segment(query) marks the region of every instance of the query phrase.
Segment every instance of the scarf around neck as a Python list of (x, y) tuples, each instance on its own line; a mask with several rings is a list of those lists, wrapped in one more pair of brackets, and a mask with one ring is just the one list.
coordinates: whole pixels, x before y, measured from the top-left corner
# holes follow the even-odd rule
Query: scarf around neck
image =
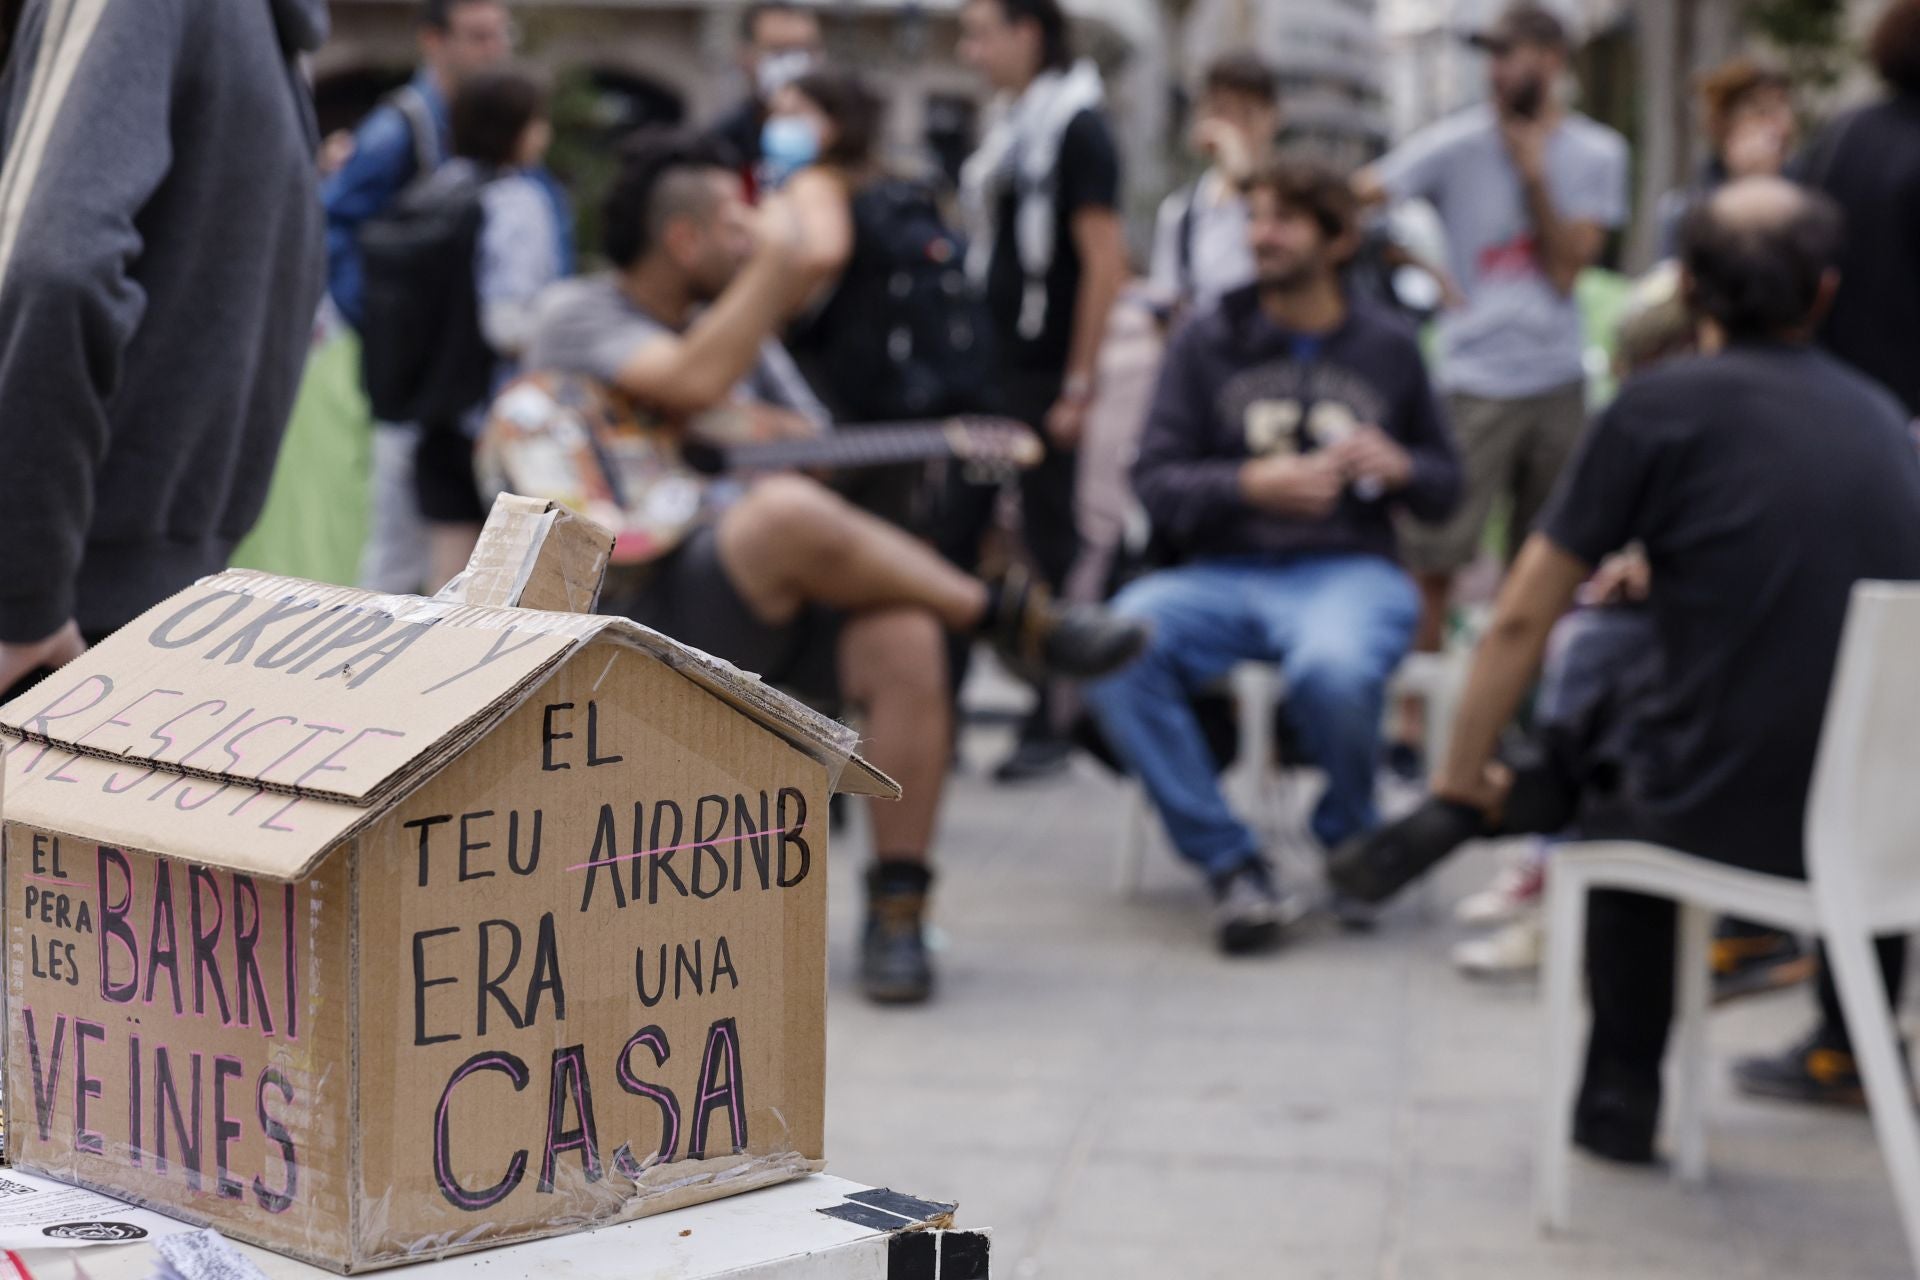
[(972, 241), (967, 270), (977, 285), (983, 285), (998, 244), (998, 210), (1009, 191), (1017, 197), (1014, 249), (1026, 282), (1018, 330), (1029, 341), (1043, 333), (1047, 317), (1046, 281), (1056, 252), (1056, 172), (1065, 132), (1082, 112), (1102, 106), (1105, 88), (1096, 65), (1084, 59), (1066, 71), (1050, 70), (1037, 77), (1018, 98), (1001, 97), (990, 109), (988, 127), (976, 152), (966, 161), (961, 174), (961, 196)]

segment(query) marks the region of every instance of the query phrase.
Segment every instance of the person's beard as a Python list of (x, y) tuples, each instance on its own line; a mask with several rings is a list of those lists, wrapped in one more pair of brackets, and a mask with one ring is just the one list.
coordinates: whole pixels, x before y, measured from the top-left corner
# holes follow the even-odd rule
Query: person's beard
[(1283, 295), (1293, 295), (1304, 291), (1315, 283), (1319, 275), (1318, 263), (1301, 261), (1270, 266), (1260, 265), (1257, 277), (1258, 288), (1261, 292)]

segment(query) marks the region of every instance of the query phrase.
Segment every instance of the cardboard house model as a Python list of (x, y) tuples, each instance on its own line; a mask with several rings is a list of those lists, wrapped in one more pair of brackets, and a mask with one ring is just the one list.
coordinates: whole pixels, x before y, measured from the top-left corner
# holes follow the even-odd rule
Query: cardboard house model
[(612, 537), (547, 505), (502, 497), (467, 575), (435, 600), (382, 596), (239, 571), (210, 578), (166, 601), (4, 709), (5, 1095), (11, 1160), (24, 1169), (102, 1190), (342, 1273), (619, 1222), (767, 1185), (822, 1167), (827, 801), (834, 790), (892, 797), (898, 788), (855, 756), (850, 732), (723, 664), (623, 620), (591, 616)]

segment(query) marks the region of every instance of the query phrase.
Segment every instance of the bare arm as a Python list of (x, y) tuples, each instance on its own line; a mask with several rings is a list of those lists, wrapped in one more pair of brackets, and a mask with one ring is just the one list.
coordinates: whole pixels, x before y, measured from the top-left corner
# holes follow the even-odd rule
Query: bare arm
[(803, 232), (803, 248), (796, 254), (794, 266), (801, 287), (803, 305), (817, 301), (839, 278), (848, 265), (855, 244), (850, 192), (846, 183), (837, 173), (814, 166), (796, 175), (784, 190)]
[(1083, 267), (1079, 289), (1067, 372), (1070, 379), (1077, 376), (1091, 377), (1095, 374), (1113, 306), (1124, 284), (1127, 273), (1124, 231), (1117, 211), (1090, 207), (1073, 214), (1071, 233)]
[(1496, 808), (1503, 797), (1490, 778), (1499, 736), (1512, 719), (1539, 672), (1550, 632), (1572, 603), (1592, 568), (1539, 533), (1526, 542), (1499, 596), (1491, 625), (1477, 646), (1445, 763), (1432, 788), (1437, 796), (1484, 809)]
[(1370, 165), (1354, 173), (1351, 183), (1355, 197), (1364, 208), (1370, 208), (1388, 203), (1389, 192), (1376, 166)]
[(1597, 223), (1566, 218), (1556, 206), (1546, 172), (1546, 147), (1550, 126), (1547, 122), (1505, 119), (1500, 127), (1521, 180), (1523, 195), (1535, 233), (1541, 266), (1554, 288), (1564, 296), (1571, 296), (1580, 274), (1596, 262), (1605, 245), (1606, 229)]
[(1544, 179), (1524, 181), (1523, 187), (1530, 216), (1535, 227), (1543, 267), (1553, 287), (1564, 296), (1571, 296), (1581, 273), (1597, 261), (1605, 244), (1606, 230), (1595, 223), (1564, 219), (1556, 210)]
[(777, 203), (762, 210), (772, 226), (735, 282), (683, 333), (644, 343), (618, 370), (614, 383), (635, 400), (675, 418), (701, 413), (723, 404), (735, 388), (759, 363), (762, 348), (779, 319), (788, 314), (800, 295), (794, 263), (802, 244), (796, 217)]
[(1049, 430), (1059, 444), (1070, 447), (1079, 441), (1113, 306), (1126, 280), (1127, 266), (1123, 227), (1118, 213), (1110, 208), (1087, 206), (1072, 214), (1070, 229), (1082, 266), (1066, 376), (1066, 393), (1049, 418)]

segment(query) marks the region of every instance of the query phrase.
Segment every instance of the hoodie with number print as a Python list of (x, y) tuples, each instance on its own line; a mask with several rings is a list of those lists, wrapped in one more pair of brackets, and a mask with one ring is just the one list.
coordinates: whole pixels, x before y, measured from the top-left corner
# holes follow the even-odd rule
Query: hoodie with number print
[(218, 570), (260, 513), (300, 375), (324, 279), (323, 228), (315, 181), (315, 117), (297, 58), (325, 39), (325, 0), (24, 0), (0, 81), (0, 485), (0, 642), (35, 642), (75, 618), (86, 635), (100, 637), (199, 576)]
[[(1135, 491), (1161, 539), (1185, 558), (1257, 558), (1277, 562), (1308, 555), (1364, 554), (1396, 558), (1395, 508), (1425, 522), (1445, 519), (1461, 498), (1462, 468), (1448, 425), (1432, 390), (1415, 336), (1398, 321), (1351, 297), (1347, 316), (1335, 331), (1315, 337), (1288, 333), (1265, 317), (1255, 285), (1226, 294), (1216, 309), (1199, 314), (1176, 334), (1166, 357), (1132, 474)], [(1332, 511), (1320, 519), (1299, 519), (1254, 509), (1240, 492), (1239, 469), (1251, 458), (1308, 454), (1332, 446), (1361, 427), (1375, 425), (1410, 454), (1412, 475), (1404, 491), (1387, 496), (1351, 487)]]

